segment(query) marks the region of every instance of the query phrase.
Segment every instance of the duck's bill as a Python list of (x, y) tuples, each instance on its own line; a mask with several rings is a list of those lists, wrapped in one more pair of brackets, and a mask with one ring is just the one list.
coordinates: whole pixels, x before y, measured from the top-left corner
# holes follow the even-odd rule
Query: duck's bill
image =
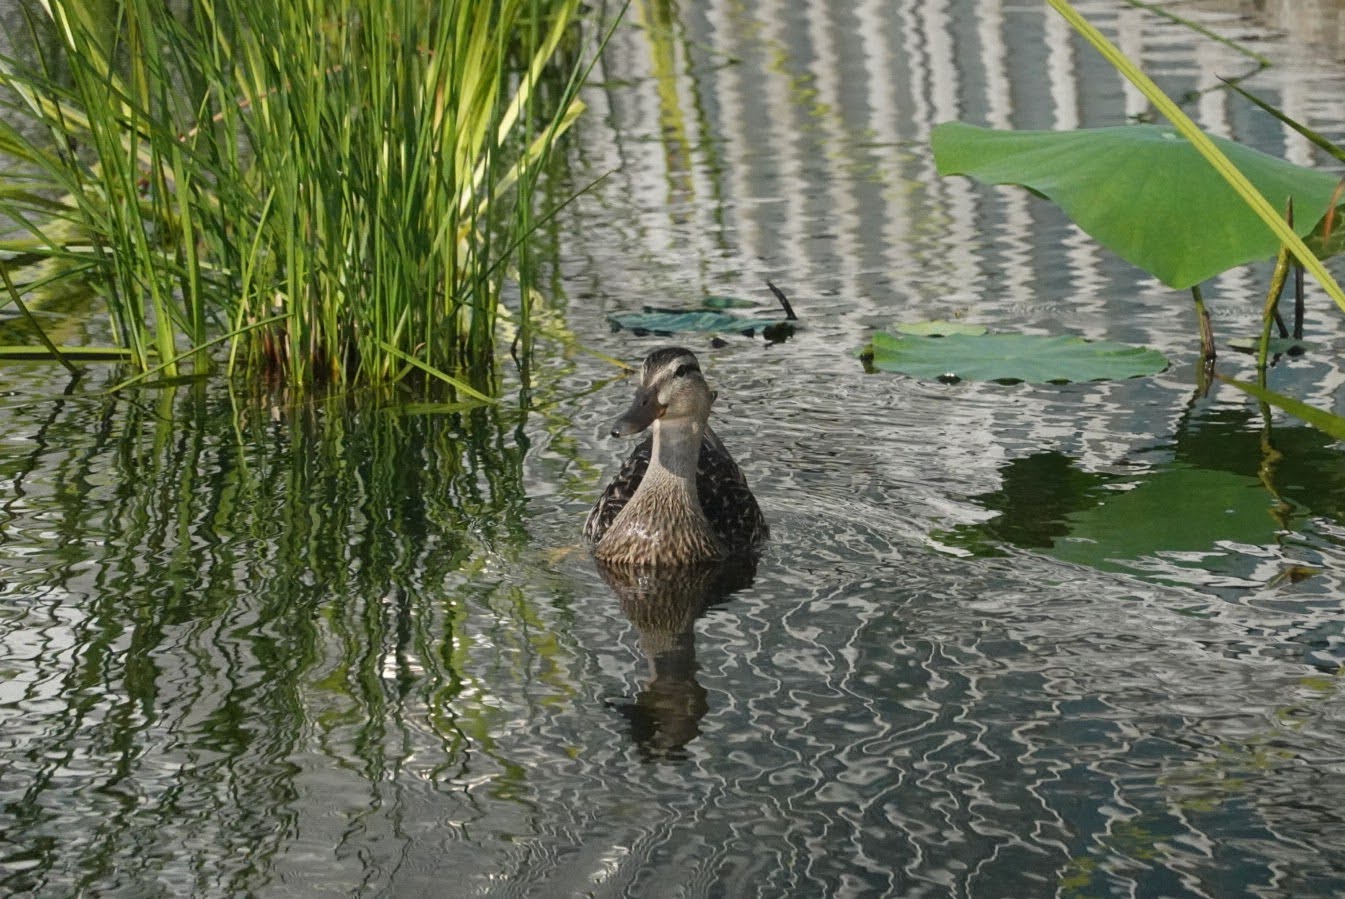
[(631, 406), (615, 422), (611, 432), (613, 437), (625, 437), (647, 430), (664, 412), (666, 407), (658, 403), (655, 391), (642, 387), (637, 393)]

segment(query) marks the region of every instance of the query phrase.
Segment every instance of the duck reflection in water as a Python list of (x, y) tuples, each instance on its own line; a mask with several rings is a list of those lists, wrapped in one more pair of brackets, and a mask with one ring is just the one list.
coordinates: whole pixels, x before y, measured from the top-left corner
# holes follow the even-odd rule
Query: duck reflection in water
[(726, 601), (732, 593), (750, 586), (755, 573), (756, 560), (750, 556), (667, 569), (614, 565), (597, 560), (598, 571), (619, 599), (621, 610), (638, 631), (640, 648), (647, 660), (649, 680), (632, 702), (612, 703), (628, 722), (631, 736), (646, 760), (685, 758), (685, 747), (700, 735), (699, 723), (708, 710), (707, 691), (698, 683), (694, 624), (711, 606)]
[(584, 534), (592, 542), (600, 573), (619, 598), (621, 608), (640, 633), (641, 647), (650, 664), (650, 681), (631, 706), (623, 707), (636, 742), (649, 754), (674, 755), (699, 734), (699, 722), (707, 710), (706, 693), (696, 680), (694, 623), (708, 606), (751, 584), (755, 571), (755, 554), (769, 534), (763, 515), (737, 464), (707, 422), (717, 394), (706, 383), (695, 355), (681, 347), (654, 350), (643, 361), (640, 386), (631, 406), (615, 423), (611, 433), (620, 438), (651, 429), (600, 497), (585, 523)]

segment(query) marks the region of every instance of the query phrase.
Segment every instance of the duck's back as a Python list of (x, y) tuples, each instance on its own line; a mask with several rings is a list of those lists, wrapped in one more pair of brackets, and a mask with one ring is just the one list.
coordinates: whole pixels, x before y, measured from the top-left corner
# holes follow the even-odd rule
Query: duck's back
[(753, 547), (767, 539), (769, 530), (759, 506), (737, 464), (714, 432), (707, 427), (699, 454), (697, 485), (702, 510), (719, 538), (733, 551)]

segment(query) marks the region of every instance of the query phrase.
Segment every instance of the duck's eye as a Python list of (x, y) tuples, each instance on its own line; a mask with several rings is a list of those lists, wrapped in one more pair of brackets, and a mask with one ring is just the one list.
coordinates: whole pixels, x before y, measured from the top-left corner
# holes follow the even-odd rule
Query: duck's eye
[(682, 363), (675, 371), (674, 377), (679, 378), (683, 377), (689, 372), (696, 369), (691, 363)]

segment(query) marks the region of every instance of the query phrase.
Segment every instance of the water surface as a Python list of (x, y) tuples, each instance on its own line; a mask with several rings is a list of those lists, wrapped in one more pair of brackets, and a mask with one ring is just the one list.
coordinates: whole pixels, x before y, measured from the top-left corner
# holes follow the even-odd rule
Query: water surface
[[(615, 170), (562, 217), (554, 318), (528, 382), (497, 409), (413, 415), (395, 395), (268, 403), (214, 383), (104, 397), (99, 374), (71, 387), (59, 369), (5, 367), (0, 462), (0, 883), (9, 895), (508, 896), (1333, 896), (1345, 889), (1341, 565), (1345, 558), (1345, 481), (1340, 444), (1223, 389), (1195, 392), (1196, 337), (1188, 300), (1134, 273), (1030, 196), (936, 178), (926, 142), (930, 126), (949, 117), (1016, 128), (1114, 124), (1144, 111), (1118, 79), (1039, 8), (986, 2), (642, 6), (614, 42), (562, 181), (578, 185)], [(577, 540), (584, 513), (628, 447), (604, 436), (633, 386), (558, 335), (633, 361), (665, 340), (611, 332), (606, 315), (730, 294), (771, 304), (766, 277), (788, 291), (803, 321), (789, 342), (686, 336), (719, 394), (715, 420), (770, 516), (774, 538), (753, 572), (632, 587), (606, 581)], [(854, 354), (874, 327), (932, 317), (1149, 344), (1174, 361), (1154, 379), (1062, 386), (943, 384), (866, 373)], [(1096, 1), (1082, 6), (1177, 94), (1249, 68), (1245, 57), (1141, 10)], [(1203, 7), (1182, 10), (1284, 62), (1250, 85), (1337, 135), (1342, 74), (1327, 51), (1310, 61), (1259, 22)], [(1318, 350), (1275, 367), (1277, 388), (1340, 411), (1342, 317), (1323, 299), (1311, 300), (1308, 326)], [(1218, 92), (1188, 106), (1208, 128), (1305, 163), (1314, 155), (1276, 123)], [(1220, 339), (1254, 332), (1267, 267), (1230, 273), (1209, 287)], [(1251, 362), (1225, 352), (1220, 370), (1245, 377)]]

